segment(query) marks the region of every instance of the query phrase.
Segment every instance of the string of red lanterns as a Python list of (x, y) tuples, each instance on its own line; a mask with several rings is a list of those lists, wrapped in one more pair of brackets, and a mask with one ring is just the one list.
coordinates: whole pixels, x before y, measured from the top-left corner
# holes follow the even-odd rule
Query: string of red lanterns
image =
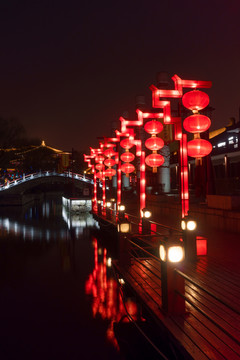
[(184, 119), (183, 124), (184, 129), (189, 132), (194, 134), (194, 139), (188, 142), (187, 147), (189, 157), (190, 156), (198, 159), (207, 156), (212, 150), (212, 146), (210, 142), (206, 140), (200, 138), (200, 133), (208, 130), (211, 124), (211, 120), (207, 116), (199, 114), (198, 111), (204, 109), (209, 103), (209, 96), (204, 92), (197, 90), (193, 90), (183, 95), (182, 100), (183, 105), (188, 109), (192, 110), (194, 114)]
[(152, 120), (147, 122), (144, 126), (145, 131), (150, 134), (151, 134), (151, 137), (146, 140), (145, 143), (146, 148), (152, 151), (152, 154), (148, 155), (145, 160), (146, 164), (151, 167), (153, 172), (157, 172), (157, 167), (161, 166), (164, 162), (164, 157), (156, 152), (161, 149), (164, 145), (164, 141), (160, 138), (156, 136), (159, 133), (163, 130), (163, 126), (162, 123), (156, 120)]
[(129, 151), (134, 145), (134, 144), (133, 140), (127, 138), (120, 141), (120, 146), (126, 150), (120, 157), (123, 162), (124, 160), (124, 162), (121, 166), (121, 171), (125, 173), (128, 178), (129, 174), (135, 171), (135, 167), (131, 162), (135, 159), (135, 155)]

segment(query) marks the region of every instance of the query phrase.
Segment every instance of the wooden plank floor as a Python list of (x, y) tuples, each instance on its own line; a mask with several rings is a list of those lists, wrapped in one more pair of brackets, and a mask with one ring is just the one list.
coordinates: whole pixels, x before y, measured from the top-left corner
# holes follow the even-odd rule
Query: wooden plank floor
[(132, 288), (151, 313), (153, 317), (163, 324), (170, 336), (186, 353), (186, 357), (188, 356), (193, 359), (202, 359), (219, 360), (223, 359), (236, 360), (240, 360), (240, 275), (224, 268), (224, 264), (221, 264), (208, 257), (201, 257), (196, 263), (184, 264), (180, 271), (187, 277), (185, 279), (186, 313), (181, 316), (168, 315), (161, 311), (161, 277), (160, 264), (156, 260), (143, 258), (133, 260), (131, 266), (127, 269), (121, 268), (115, 263), (117, 271), (121, 273), (125, 280)]

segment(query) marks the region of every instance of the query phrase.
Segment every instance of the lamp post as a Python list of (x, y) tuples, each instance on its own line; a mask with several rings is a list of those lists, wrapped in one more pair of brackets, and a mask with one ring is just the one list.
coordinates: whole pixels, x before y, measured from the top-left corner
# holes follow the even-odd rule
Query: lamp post
[(119, 204), (117, 205), (118, 215), (118, 219), (119, 221), (123, 221), (125, 218), (125, 205), (123, 204)]
[(183, 236), (185, 252), (185, 257), (187, 261), (195, 261), (197, 257), (196, 239), (196, 235), (197, 223), (195, 220), (188, 215), (188, 216), (181, 220), (181, 227), (183, 231)]
[(131, 231), (131, 225), (130, 221), (126, 218), (120, 218), (118, 222), (118, 226), (117, 226), (119, 237), (119, 264), (124, 267), (128, 267), (131, 263), (130, 250), (130, 245), (128, 241), (127, 236)]
[(181, 264), (184, 259), (184, 248), (182, 242), (178, 241), (174, 242), (174, 241), (169, 240), (161, 243), (159, 249), (159, 254), (161, 262), (161, 275), (162, 297), (162, 304), (163, 310), (170, 313), (179, 314), (184, 314), (185, 310), (185, 301), (183, 297), (178, 294), (184, 294), (185, 290), (185, 282), (183, 277), (176, 272), (176, 268)]
[(142, 234), (144, 235), (151, 234), (151, 224), (149, 220), (150, 219), (152, 215), (151, 211), (146, 208), (145, 208), (143, 209), (142, 210)]

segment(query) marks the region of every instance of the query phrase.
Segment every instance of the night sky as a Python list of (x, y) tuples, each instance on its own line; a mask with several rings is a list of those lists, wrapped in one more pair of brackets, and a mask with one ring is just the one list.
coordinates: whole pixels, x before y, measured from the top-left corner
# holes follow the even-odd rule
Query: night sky
[(0, 0), (0, 116), (6, 118), (14, 117), (20, 120), (31, 137), (38, 137), (48, 145), (65, 150), (87, 150), (89, 146), (96, 147), (98, 143), (97, 136), (110, 136), (112, 121), (117, 121), (124, 111), (129, 111), (131, 119), (134, 115), (136, 95), (145, 95), (148, 102), (151, 98), (150, 84), (155, 83), (157, 72), (166, 71), (172, 76), (176, 74), (185, 79), (211, 80), (214, 86), (208, 91), (211, 106), (215, 108), (212, 120), (212, 130), (227, 124), (230, 117), (239, 118), (240, 92), (240, 0), (164, 0), (123, 1), (77, 0), (28, 0)]

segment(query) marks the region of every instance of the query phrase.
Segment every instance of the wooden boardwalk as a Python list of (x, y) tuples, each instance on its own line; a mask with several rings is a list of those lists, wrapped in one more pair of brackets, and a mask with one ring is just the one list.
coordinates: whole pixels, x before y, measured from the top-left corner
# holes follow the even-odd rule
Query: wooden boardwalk
[(173, 341), (185, 359), (207, 360), (221, 360), (225, 359), (234, 360), (240, 360), (240, 275), (224, 267), (224, 265), (207, 256), (199, 257), (198, 262), (182, 265), (178, 273), (185, 278), (185, 304), (186, 310), (184, 315), (173, 315), (163, 312), (161, 308), (162, 302), (161, 279), (161, 273), (160, 264), (156, 259), (150, 258), (133, 258), (129, 267), (120, 267), (117, 262), (113, 263), (117, 271), (131, 287), (137, 296), (157, 323), (164, 327), (171, 341)]

